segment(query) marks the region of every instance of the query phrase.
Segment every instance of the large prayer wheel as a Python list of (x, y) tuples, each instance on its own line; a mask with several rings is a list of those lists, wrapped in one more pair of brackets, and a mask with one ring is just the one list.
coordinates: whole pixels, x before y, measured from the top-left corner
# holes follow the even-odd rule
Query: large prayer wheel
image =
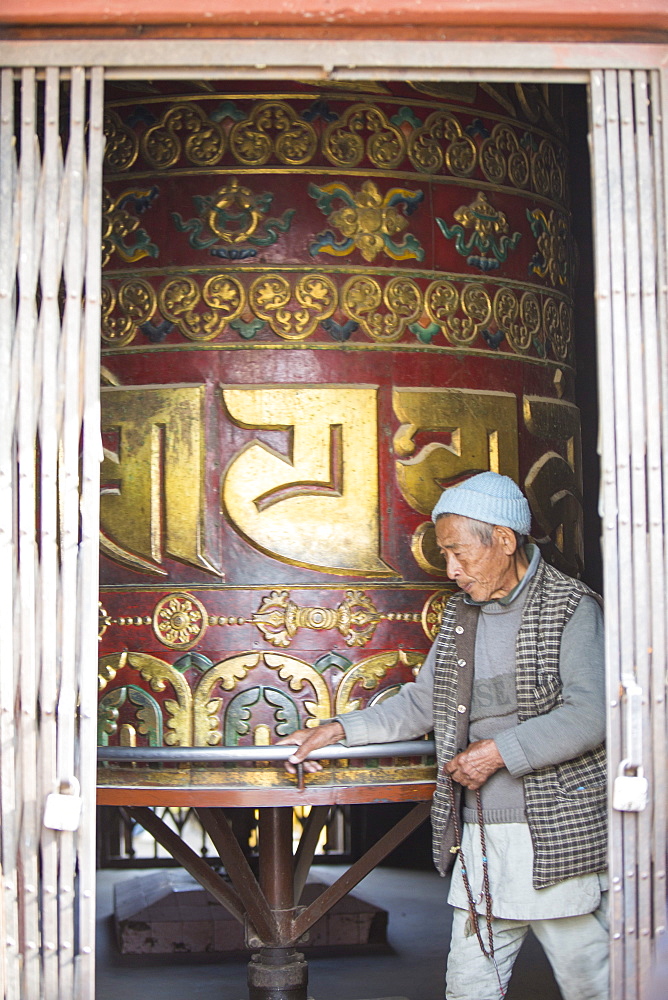
[[(165, 747), (267, 745), (292, 730), (387, 697), (415, 676), (437, 628), (448, 585), (429, 514), (442, 488), (487, 468), (512, 476), (530, 497), (534, 535), (549, 560), (575, 574), (581, 559), (579, 420), (573, 401), (573, 248), (570, 234), (566, 150), (553, 94), (530, 86), (460, 84), (239, 84), (115, 85), (109, 93), (106, 121), (102, 418), (105, 453), (101, 507), (101, 634), (99, 743)], [(278, 766), (191, 766), (103, 766), (101, 786), (161, 785), (192, 794), (229, 788), (238, 801), (289, 803), (294, 783)], [(341, 802), (371, 799), (373, 785), (430, 783), (433, 772), (419, 760), (328, 767), (308, 779), (312, 789), (337, 787)]]

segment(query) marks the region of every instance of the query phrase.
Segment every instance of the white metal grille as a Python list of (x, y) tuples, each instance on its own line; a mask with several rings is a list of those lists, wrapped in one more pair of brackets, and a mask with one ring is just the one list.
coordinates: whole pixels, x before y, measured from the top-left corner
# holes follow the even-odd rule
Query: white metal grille
[[(88, 83), (83, 69), (72, 69), (65, 85), (58, 69), (48, 68), (40, 80), (30, 67), (16, 78), (11, 70), (2, 71), (0, 234), (0, 581), (4, 617), (0, 662), (2, 895), (5, 936), (3, 995), (8, 998), (93, 998), (94, 917), (95, 690), (98, 502), (99, 458), (99, 314), (102, 135), (102, 70), (94, 70)], [(84, 813), (78, 832), (55, 831), (42, 825), (47, 794), (76, 788), (77, 781), (83, 793)]]
[(666, 932), (666, 804), (665, 785), (666, 739), (665, 726), (666, 638), (665, 457), (666, 441), (666, 215), (664, 177), (665, 138), (661, 110), (665, 96), (659, 72), (593, 72), (591, 86), (595, 246), (602, 474), (601, 491), (606, 609), (606, 655), (609, 697), (609, 743), (611, 790), (620, 761), (642, 766), (649, 781), (650, 805), (641, 812), (610, 811), (611, 854), (612, 997), (648, 997), (653, 935)]

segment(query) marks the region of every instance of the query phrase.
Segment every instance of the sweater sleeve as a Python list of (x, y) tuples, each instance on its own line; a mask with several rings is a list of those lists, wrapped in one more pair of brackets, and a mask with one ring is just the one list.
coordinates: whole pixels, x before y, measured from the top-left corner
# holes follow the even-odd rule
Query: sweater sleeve
[(342, 725), (345, 733), (345, 745), (356, 746), (380, 742), (391, 742), (419, 737), (433, 729), (433, 682), (436, 647), (432, 646), (415, 681), (404, 684), (398, 693), (377, 705), (357, 711), (336, 716), (336, 720)]
[(496, 736), (495, 742), (509, 772), (517, 778), (545, 766), (554, 765), (573, 758), (601, 744), (605, 737), (605, 684), (603, 618), (599, 603), (592, 597), (584, 596), (563, 631), (560, 649), (559, 668), (563, 686), (562, 693), (563, 703), (549, 713), (526, 720)]

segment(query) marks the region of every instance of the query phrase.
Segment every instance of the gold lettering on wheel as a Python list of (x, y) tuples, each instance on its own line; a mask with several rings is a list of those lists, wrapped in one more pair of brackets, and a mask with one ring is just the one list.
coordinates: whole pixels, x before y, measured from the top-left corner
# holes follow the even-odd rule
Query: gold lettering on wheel
[(244, 447), (230, 462), (223, 480), (222, 504), (229, 521), (252, 546), (284, 562), (333, 573), (357, 572), (367, 575), (388, 575), (393, 573), (380, 557), (379, 548), (377, 421), (377, 387), (368, 386), (265, 386), (250, 388), (224, 388), (221, 393), (231, 419), (243, 427), (270, 430), (289, 430), (290, 448), (287, 456), (256, 440)]
[[(401, 423), (394, 439), (395, 452), (400, 458), (396, 463), (397, 481), (402, 494), (412, 508), (426, 515), (430, 514), (443, 489), (449, 484), (468, 474), (490, 470), (509, 476), (517, 481), (518, 473), (517, 400), (513, 393), (458, 389), (410, 389), (395, 390), (393, 394), (394, 411)], [(429, 520), (420, 525), (413, 536), (411, 547), (414, 557), (422, 569), (431, 574), (446, 575), (445, 567), (436, 545), (433, 524)], [(429, 440), (429, 434), (449, 435), (449, 442)], [(426, 435), (426, 443), (417, 450), (416, 437)]]
[(582, 480), (579, 409), (567, 401), (526, 395), (523, 400), (524, 421), (531, 434), (539, 438), (558, 442), (565, 452), (565, 457), (552, 450), (546, 451), (531, 467), (525, 481), (525, 490), (536, 522), (542, 530), (544, 536), (538, 540), (544, 553), (556, 566), (573, 575), (583, 570), (582, 508)]
[(205, 553), (202, 518), (205, 507), (202, 427), (204, 386), (102, 387), (102, 433), (115, 436), (115, 445), (106, 449), (101, 471), (102, 486), (101, 507), (101, 551), (112, 560), (140, 571), (167, 575), (161, 563), (168, 557), (217, 573)]

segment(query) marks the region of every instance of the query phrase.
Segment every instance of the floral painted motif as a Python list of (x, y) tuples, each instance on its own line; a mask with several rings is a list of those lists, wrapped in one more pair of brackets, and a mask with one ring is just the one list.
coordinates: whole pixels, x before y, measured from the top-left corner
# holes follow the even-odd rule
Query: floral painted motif
[[(338, 256), (346, 256), (358, 249), (366, 261), (372, 262), (380, 252), (395, 260), (423, 259), (424, 251), (418, 240), (408, 233), (400, 244), (393, 239), (408, 227), (407, 215), (412, 214), (422, 201), (424, 196), (422, 191), (411, 192), (405, 189), (392, 188), (383, 197), (373, 181), (366, 181), (355, 195), (346, 184), (337, 182), (321, 187), (310, 185), (309, 192), (331, 224), (341, 232), (344, 238), (337, 242), (335, 235), (329, 230), (319, 234), (310, 248), (311, 255), (318, 253), (328, 253)], [(333, 203), (338, 200), (343, 203), (343, 207), (333, 210)], [(406, 216), (398, 209), (403, 205)]]

